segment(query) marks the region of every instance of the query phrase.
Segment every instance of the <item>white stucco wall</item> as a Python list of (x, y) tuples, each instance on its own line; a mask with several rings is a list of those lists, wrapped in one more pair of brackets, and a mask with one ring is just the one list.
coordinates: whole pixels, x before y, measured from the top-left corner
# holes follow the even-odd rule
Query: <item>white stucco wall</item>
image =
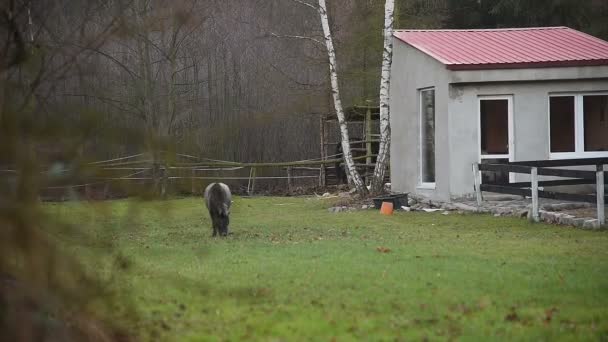
[(510, 82), (471, 84), (451, 84), (450, 89), (449, 111), (450, 125), (450, 148), (452, 157), (450, 179), (450, 196), (455, 197), (473, 193), (473, 179), (471, 171), (471, 165), (479, 159), (478, 99), (480, 96), (493, 95), (513, 95), (514, 161), (538, 160), (549, 159), (549, 109), (548, 98), (550, 93), (608, 91), (608, 79), (605, 80), (562, 81)]
[[(444, 65), (395, 38), (394, 43), (394, 56), (391, 74), (391, 93), (390, 100), (392, 133), (391, 148), (391, 174), (392, 190), (398, 192), (420, 193), (431, 198), (442, 199), (449, 199), (449, 171), (450, 155), (448, 147), (448, 105), (449, 74)], [(417, 189), (420, 179), (420, 156), (419, 89), (435, 87), (435, 119), (436, 123), (435, 136), (436, 190)]]
[[(471, 194), (473, 190), (472, 164), (479, 159), (478, 116), (478, 97), (485, 95), (513, 95), (514, 153), (516, 161), (549, 159), (549, 149), (548, 94), (556, 92), (577, 92), (608, 91), (608, 66), (528, 69), (481, 70), (471, 71), (451, 71), (433, 58), (395, 38), (391, 83), (391, 123), (392, 131), (391, 154), (391, 183), (394, 191), (416, 193), (434, 199), (445, 200)], [(436, 190), (419, 189), (420, 171), (420, 154), (419, 89), (435, 87), (436, 123), (435, 141), (436, 175)]]

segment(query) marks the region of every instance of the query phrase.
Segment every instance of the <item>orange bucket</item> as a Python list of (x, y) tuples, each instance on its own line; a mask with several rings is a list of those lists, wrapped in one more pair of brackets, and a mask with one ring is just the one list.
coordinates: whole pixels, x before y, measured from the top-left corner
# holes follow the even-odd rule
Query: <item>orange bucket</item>
[(392, 215), (394, 210), (393, 203), (391, 202), (383, 202), (381, 207), (380, 212), (383, 215)]

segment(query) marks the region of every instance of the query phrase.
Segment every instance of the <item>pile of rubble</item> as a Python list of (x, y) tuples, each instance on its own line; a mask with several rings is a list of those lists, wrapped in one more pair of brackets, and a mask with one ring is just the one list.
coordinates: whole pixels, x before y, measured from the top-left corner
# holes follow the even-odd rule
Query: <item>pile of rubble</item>
[[(422, 197), (409, 194), (408, 205), (395, 209), (407, 211), (432, 212), (441, 212), (444, 216), (453, 213), (478, 213), (491, 214), (497, 217), (505, 216), (531, 219), (532, 210), (531, 200), (517, 196), (493, 195), (487, 195), (479, 208), (475, 201), (467, 198), (457, 200), (450, 202), (433, 201)], [(543, 199), (539, 212), (541, 221), (551, 224), (556, 224), (577, 227), (585, 229), (600, 229), (600, 222), (594, 217), (589, 217), (590, 213), (594, 213), (595, 206), (589, 203), (555, 201)], [(356, 200), (346, 205), (340, 205), (327, 209), (333, 213), (375, 209), (372, 200)], [(345, 192), (334, 196), (325, 193), (322, 197), (353, 198), (354, 194)]]
[[(474, 200), (466, 199), (462, 199), (451, 202), (436, 202), (415, 196), (410, 200), (414, 203), (412, 209), (439, 208), (448, 211), (492, 214), (497, 217), (506, 216), (532, 219), (532, 208), (531, 199), (528, 199), (516, 196), (492, 195), (487, 195), (479, 208)], [(577, 227), (585, 229), (600, 229), (600, 222), (595, 218), (587, 216), (589, 212), (593, 212), (595, 206), (589, 203), (573, 202), (566, 202), (544, 199), (539, 211), (540, 221), (551, 224), (556, 224)]]
[(362, 210), (375, 209), (372, 201), (368, 199), (362, 199), (353, 191), (348, 192), (341, 192), (335, 195), (328, 193), (324, 193), (320, 198), (328, 199), (333, 198), (339, 199), (339, 203), (335, 206), (327, 209), (328, 211), (333, 213), (353, 211)]

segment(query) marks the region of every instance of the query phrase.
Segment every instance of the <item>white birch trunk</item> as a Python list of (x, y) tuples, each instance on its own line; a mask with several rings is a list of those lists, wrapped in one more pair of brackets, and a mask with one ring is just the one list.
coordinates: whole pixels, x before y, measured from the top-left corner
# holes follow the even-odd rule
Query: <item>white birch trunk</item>
[(368, 192), (364, 182), (356, 169), (352, 155), (350, 146), (348, 128), (345, 120), (345, 116), (341, 102), (338, 82), (337, 65), (337, 61), (330, 29), (329, 24), (325, 0), (318, 0), (319, 7), (318, 10), (320, 15), (329, 61), (331, 86), (334, 105), (340, 128), (341, 136), (341, 141), (344, 159), (349, 177), (349, 179), (353, 184), (359, 194), (364, 195)]
[(389, 99), (390, 93), (390, 74), (392, 62), (393, 47), (392, 42), (394, 15), (394, 0), (386, 0), (385, 6), (384, 41), (383, 59), (382, 64), (379, 99), (380, 109), (380, 141), (379, 150), (372, 180), (372, 185), (371, 192), (378, 193), (383, 190), (385, 174), (388, 165), (391, 135)]

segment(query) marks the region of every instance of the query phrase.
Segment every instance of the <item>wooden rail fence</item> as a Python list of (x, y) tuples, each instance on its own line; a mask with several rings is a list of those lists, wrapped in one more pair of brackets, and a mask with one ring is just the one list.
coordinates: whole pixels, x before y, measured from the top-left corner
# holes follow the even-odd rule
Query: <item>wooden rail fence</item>
[[(532, 198), (532, 219), (538, 222), (540, 218), (539, 209), (539, 199), (544, 198), (580, 202), (595, 203), (597, 207), (597, 218), (601, 226), (606, 224), (605, 212), (605, 205), (607, 198), (605, 192), (605, 184), (608, 179), (605, 166), (608, 162), (608, 158), (590, 158), (586, 159), (546, 160), (489, 164), (475, 163), (473, 167), (477, 205), (482, 206), (482, 191), (523, 196)], [(481, 172), (504, 172), (530, 175), (530, 182), (517, 182), (502, 184), (482, 184)], [(544, 190), (544, 187), (584, 185), (595, 185), (596, 195), (569, 193)], [(594, 167), (595, 171), (566, 169), (563, 167), (581, 167), (579, 166)], [(548, 176), (566, 178), (557, 180), (540, 180), (539, 176)]]
[[(105, 172), (105, 176), (94, 176), (79, 184), (49, 184), (44, 189), (78, 188), (106, 184), (116, 181), (152, 181), (161, 183), (176, 180), (191, 180), (191, 193), (199, 193), (194, 180), (238, 180), (247, 181), (247, 194), (254, 194), (257, 180), (286, 180), (289, 191), (293, 190), (295, 179), (317, 179), (319, 186), (325, 186), (326, 166), (342, 163), (341, 155), (337, 154), (328, 156), (323, 159), (313, 159), (287, 162), (267, 163), (247, 163), (207, 159), (182, 154), (170, 155), (162, 153), (156, 158), (144, 153), (137, 155), (87, 163), (86, 167)], [(70, 166), (64, 166), (58, 169), (50, 167), (41, 172), (49, 175), (53, 172), (68, 174), (73, 170)], [(286, 175), (276, 175), (275, 171), (273, 175), (260, 175), (259, 169), (269, 169), (282, 170)], [(212, 173), (217, 172), (225, 173), (248, 169), (248, 175), (218, 175)], [(8, 167), (0, 169), (0, 174), (19, 175), (17, 170)], [(369, 159), (370, 154), (352, 158), (356, 161)], [(310, 174), (295, 174), (306, 172)]]

